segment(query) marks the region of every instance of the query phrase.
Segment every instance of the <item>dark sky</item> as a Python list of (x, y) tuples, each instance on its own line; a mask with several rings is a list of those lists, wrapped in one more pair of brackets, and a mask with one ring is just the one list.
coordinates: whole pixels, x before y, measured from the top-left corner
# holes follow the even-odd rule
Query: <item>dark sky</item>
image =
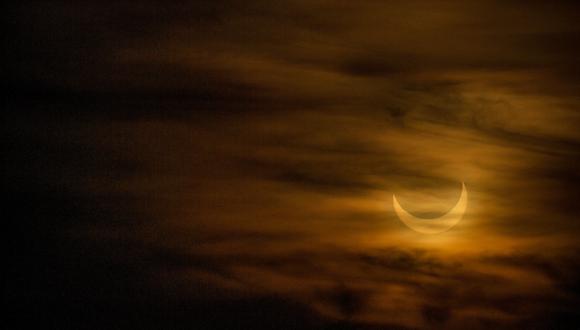
[[(19, 1), (5, 6), (5, 50), (4, 183), (8, 193), (5, 238), (9, 244), (4, 294), (11, 319), (24, 329), (34, 324), (50, 329), (544, 329), (580, 328), (580, 164), (580, 6), (574, 1), (150, 1)], [(451, 209), (460, 195), (462, 181), (470, 194), (464, 220), (444, 234), (426, 235), (410, 230), (397, 218), (392, 206), (393, 193), (413, 215), (436, 218)]]

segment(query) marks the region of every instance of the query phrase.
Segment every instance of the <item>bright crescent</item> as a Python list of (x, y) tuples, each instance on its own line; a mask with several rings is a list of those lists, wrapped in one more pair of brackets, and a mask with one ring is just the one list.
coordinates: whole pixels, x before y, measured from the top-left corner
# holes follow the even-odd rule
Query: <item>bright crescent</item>
[(430, 219), (419, 218), (414, 216), (402, 208), (394, 194), (393, 197), (393, 203), (395, 211), (401, 221), (410, 228), (420, 233), (427, 234), (437, 234), (448, 230), (457, 224), (462, 218), (465, 212), (467, 205), (467, 192), (465, 183), (462, 183), (462, 193), (456, 205), (448, 212), (441, 217)]

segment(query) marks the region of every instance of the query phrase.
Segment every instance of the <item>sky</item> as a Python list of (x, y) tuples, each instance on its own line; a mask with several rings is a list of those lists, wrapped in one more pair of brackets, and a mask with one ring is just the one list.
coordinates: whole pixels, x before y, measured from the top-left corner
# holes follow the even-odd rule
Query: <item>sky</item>
[[(562, 329), (580, 327), (580, 211), (577, 206), (580, 199), (580, 7), (576, 1), (321, 1), (120, 1), (19, 1), (6, 5), (5, 109), (3, 113), (5, 152), (3, 181), (6, 188), (8, 256), (4, 298), (12, 318), (22, 329), (37, 323), (48, 329)], [(409, 229), (398, 218), (393, 207), (393, 194), (412, 215), (434, 219), (454, 208), (464, 183), (468, 192), (467, 210), (459, 224), (444, 233), (429, 236)]]

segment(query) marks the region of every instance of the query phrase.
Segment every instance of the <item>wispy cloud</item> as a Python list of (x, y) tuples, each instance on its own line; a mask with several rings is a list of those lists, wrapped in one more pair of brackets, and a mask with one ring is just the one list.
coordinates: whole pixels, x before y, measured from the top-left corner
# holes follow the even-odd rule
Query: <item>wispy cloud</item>
[[(382, 2), (288, 1), (283, 3), (235, 1), (179, 4), (154, 1), (105, 3), (93, 1), (80, 4), (61, 2), (26, 2), (10, 5), (9, 88), (5, 119), (8, 148), (5, 174), (11, 205), (24, 205), (9, 222), (15, 227), (10, 296), (24, 310), (37, 298), (36, 310), (59, 304), (73, 309), (73, 301), (89, 301), (100, 311), (112, 299), (119, 310), (130, 314), (130, 305), (143, 302), (136, 310), (156, 309), (148, 323), (164, 325), (163, 311), (182, 308), (183, 314), (170, 314), (179, 323), (231, 328), (228, 317), (248, 327), (292, 328), (297, 324), (312, 328), (530, 328), (554, 328), (578, 321), (578, 225), (579, 98), (577, 4), (572, 1), (541, 2), (501, 1), (396, 1)], [(428, 238), (410, 231), (397, 219), (390, 206), (393, 193), (410, 212), (434, 217), (448, 211), (458, 199), (462, 182), (466, 183), (470, 198), (464, 220), (450, 232)], [(93, 316), (78, 311), (80, 320)]]

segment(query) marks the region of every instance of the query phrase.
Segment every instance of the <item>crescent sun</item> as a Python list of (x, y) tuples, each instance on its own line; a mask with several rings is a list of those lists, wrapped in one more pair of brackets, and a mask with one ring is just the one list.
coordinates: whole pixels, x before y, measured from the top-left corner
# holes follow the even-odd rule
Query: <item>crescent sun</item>
[(455, 206), (448, 212), (441, 217), (428, 219), (417, 217), (411, 214), (401, 207), (395, 195), (393, 195), (393, 205), (396, 213), (401, 221), (411, 229), (420, 233), (427, 234), (437, 234), (448, 230), (457, 224), (462, 218), (465, 212), (467, 205), (467, 192), (465, 183), (462, 183), (462, 191), (459, 199)]

